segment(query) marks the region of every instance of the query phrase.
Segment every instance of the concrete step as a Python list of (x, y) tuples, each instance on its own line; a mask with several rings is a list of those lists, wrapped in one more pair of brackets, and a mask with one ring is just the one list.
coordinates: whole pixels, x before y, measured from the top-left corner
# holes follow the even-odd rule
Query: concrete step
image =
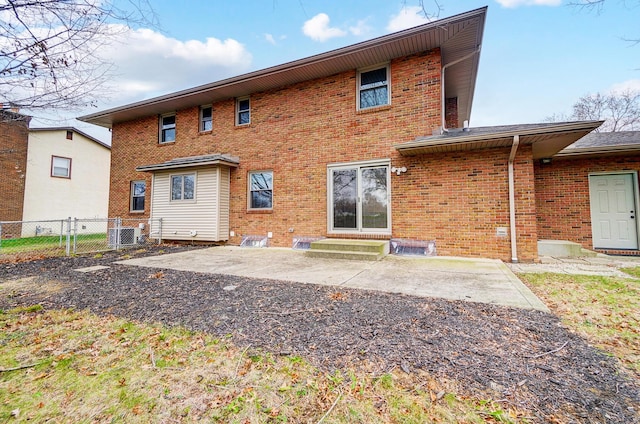
[(316, 249), (310, 249), (305, 252), (305, 256), (310, 257), (319, 258), (336, 259), (359, 260), (363, 260), (376, 261), (381, 259), (386, 255), (382, 254), (373, 252), (345, 251), (336, 250)]
[(583, 248), (579, 243), (563, 240), (538, 240), (538, 252), (539, 256), (566, 257), (578, 257), (593, 256), (597, 255), (597, 253)]
[(321, 239), (323, 240), (312, 241), (310, 248), (312, 250), (320, 250), (348, 252), (366, 252), (385, 255), (389, 253), (389, 242), (385, 240), (361, 240), (339, 239)]
[(361, 240), (339, 239), (323, 239), (311, 242), (310, 249), (305, 252), (305, 256), (314, 257), (337, 259), (366, 260), (379, 260), (389, 253), (389, 241), (383, 240)]

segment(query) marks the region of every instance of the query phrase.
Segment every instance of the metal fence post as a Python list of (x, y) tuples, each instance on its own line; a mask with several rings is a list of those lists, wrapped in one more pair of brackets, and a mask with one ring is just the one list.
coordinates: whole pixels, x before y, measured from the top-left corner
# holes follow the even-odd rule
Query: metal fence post
[(66, 240), (66, 245), (65, 252), (66, 256), (70, 256), (70, 246), (71, 226), (71, 217), (68, 217), (67, 220)]
[(162, 226), (163, 218), (159, 218), (159, 227), (158, 232), (159, 230), (158, 239), (158, 244), (161, 244), (162, 242)]
[(77, 241), (78, 223), (78, 219), (74, 217), (73, 241), (73, 254), (76, 254), (77, 252)]
[(59, 247), (62, 247), (63, 234), (64, 230), (64, 220), (60, 220), (60, 228)]
[(115, 233), (115, 251), (119, 250), (121, 239), (120, 241), (121, 229), (121, 218), (117, 217), (116, 219), (115, 217), (115, 225), (116, 229)]

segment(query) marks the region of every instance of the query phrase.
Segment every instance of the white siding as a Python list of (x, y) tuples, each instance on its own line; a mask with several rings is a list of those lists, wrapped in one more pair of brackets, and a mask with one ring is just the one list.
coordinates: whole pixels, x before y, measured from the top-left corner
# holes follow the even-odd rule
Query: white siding
[[(220, 167), (208, 168), (187, 168), (178, 170), (157, 172), (154, 175), (152, 190), (151, 211), (151, 217), (155, 219), (162, 218), (162, 239), (174, 240), (219, 241), (228, 240), (229, 169)], [(170, 185), (171, 175), (195, 174), (195, 200), (171, 201)], [(226, 222), (226, 232), (221, 226), (221, 222)], [(224, 193), (224, 200), (220, 199)]]
[[(110, 150), (74, 131), (72, 140), (66, 139), (67, 129), (50, 129), (30, 132), (29, 137), (23, 216), (23, 221), (50, 220), (60, 220), (68, 217), (84, 219), (89, 218), (107, 218), (109, 194)], [(51, 164), (52, 156), (71, 158), (71, 178), (59, 178), (51, 176)], [(24, 237), (31, 231), (25, 227)], [(94, 231), (106, 231), (106, 223), (103, 228)], [(51, 231), (59, 232), (54, 227)]]

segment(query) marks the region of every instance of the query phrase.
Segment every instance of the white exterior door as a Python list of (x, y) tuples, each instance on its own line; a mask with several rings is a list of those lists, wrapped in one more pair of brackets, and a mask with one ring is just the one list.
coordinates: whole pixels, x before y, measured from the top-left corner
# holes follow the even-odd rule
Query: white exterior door
[(595, 248), (624, 249), (638, 249), (638, 240), (637, 235), (635, 189), (634, 185), (635, 173), (625, 173), (623, 174), (599, 175), (590, 175), (589, 178), (593, 244)]

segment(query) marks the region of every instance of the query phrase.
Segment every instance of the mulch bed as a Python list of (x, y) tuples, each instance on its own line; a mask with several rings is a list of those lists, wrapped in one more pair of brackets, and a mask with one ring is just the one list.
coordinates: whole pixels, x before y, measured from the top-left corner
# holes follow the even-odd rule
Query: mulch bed
[[(535, 422), (618, 423), (640, 423), (640, 382), (630, 372), (622, 371), (614, 359), (605, 355), (563, 327), (554, 315), (491, 305), (278, 281), (127, 266), (111, 263), (124, 255), (135, 256), (174, 252), (197, 247), (183, 246), (161, 246), (138, 251), (112, 252), (100, 257), (53, 258), (17, 263), (0, 263), (0, 281), (35, 275), (43, 285), (52, 280), (62, 283), (62, 289), (55, 292), (25, 292), (0, 295), (0, 308), (39, 303), (46, 308), (86, 308), (97, 314), (110, 314), (128, 319), (182, 326), (220, 336), (230, 335), (238, 346), (264, 350), (285, 355), (301, 355), (323, 370), (374, 365), (382, 371), (394, 368), (410, 373), (423, 369), (436, 378), (457, 381), (467, 395), (487, 394), (535, 413)], [(109, 265), (108, 269), (84, 274), (72, 269), (94, 265)]]

